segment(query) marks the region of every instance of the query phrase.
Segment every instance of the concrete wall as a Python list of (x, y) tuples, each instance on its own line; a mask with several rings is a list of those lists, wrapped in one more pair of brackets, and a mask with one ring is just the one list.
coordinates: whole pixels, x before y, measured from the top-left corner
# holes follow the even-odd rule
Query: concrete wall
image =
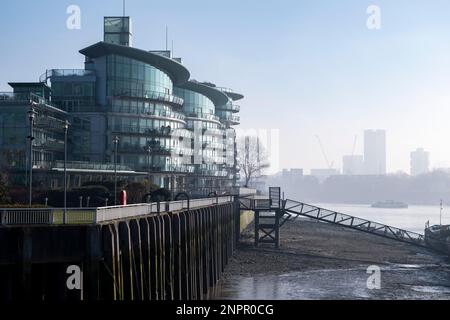
[(243, 232), (254, 220), (254, 212), (252, 211), (241, 211), (240, 216), (240, 232)]
[[(229, 203), (201, 207), (197, 209), (176, 211), (168, 213), (154, 214), (102, 224), (77, 226), (42, 226), (0, 227), (0, 301), (25, 299), (40, 300), (195, 300), (207, 298), (219, 280), (229, 259), (234, 252), (237, 236), (237, 212), (236, 203)], [(72, 266), (80, 268), (83, 274), (82, 289), (70, 289), (67, 285), (70, 275), (67, 269)]]

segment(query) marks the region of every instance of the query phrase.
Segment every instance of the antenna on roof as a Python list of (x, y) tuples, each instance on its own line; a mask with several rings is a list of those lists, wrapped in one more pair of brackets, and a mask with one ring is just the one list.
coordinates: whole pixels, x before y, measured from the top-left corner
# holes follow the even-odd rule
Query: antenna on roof
[(166, 51), (168, 51), (168, 27), (166, 24)]
[(171, 54), (173, 58), (174, 55), (174, 42), (172, 39), (171, 46)]
[(126, 13), (126, 0), (123, 0), (123, 17), (125, 17)]

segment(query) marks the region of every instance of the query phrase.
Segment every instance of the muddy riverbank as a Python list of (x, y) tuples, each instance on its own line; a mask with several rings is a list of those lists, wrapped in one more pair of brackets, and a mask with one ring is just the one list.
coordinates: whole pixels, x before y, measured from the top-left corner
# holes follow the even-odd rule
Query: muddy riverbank
[[(232, 299), (450, 299), (450, 266), (447, 258), (426, 249), (368, 234), (332, 225), (304, 220), (298, 220), (284, 225), (281, 231), (281, 248), (278, 250), (269, 245), (263, 245), (257, 248), (253, 247), (253, 230), (252, 225), (244, 231), (237, 251), (225, 271), (224, 278), (217, 289), (217, 298)], [(370, 266), (377, 266), (381, 269), (380, 280), (381, 289), (368, 289), (367, 282), (369, 275), (366, 270)]]

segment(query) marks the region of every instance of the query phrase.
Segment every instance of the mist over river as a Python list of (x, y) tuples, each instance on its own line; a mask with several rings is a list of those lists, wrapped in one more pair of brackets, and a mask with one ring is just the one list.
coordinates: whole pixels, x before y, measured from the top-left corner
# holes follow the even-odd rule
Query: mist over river
[[(322, 208), (331, 210), (369, 220), (411, 231), (424, 234), (425, 222), (430, 221), (430, 225), (440, 224), (440, 209), (439, 205), (435, 206), (427, 206), (411, 205), (406, 209), (388, 209), (372, 208), (368, 205), (342, 204), (316, 203), (314, 205)], [(442, 213), (442, 224), (450, 224), (450, 207), (444, 207)]]

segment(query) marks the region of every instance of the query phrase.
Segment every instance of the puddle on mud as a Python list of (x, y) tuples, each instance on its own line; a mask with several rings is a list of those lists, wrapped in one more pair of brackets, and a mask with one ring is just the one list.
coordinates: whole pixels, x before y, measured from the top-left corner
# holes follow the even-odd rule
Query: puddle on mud
[(231, 299), (241, 300), (245, 299), (280, 300), (355, 299), (450, 299), (450, 268), (436, 265), (408, 265), (393, 264), (381, 266), (381, 290), (370, 290), (367, 286), (367, 281), (370, 275), (367, 271), (367, 266), (348, 269), (333, 269), (296, 272), (279, 275), (269, 275), (265, 274), (248, 277), (238, 276), (230, 277), (219, 285), (216, 291), (216, 299)]

